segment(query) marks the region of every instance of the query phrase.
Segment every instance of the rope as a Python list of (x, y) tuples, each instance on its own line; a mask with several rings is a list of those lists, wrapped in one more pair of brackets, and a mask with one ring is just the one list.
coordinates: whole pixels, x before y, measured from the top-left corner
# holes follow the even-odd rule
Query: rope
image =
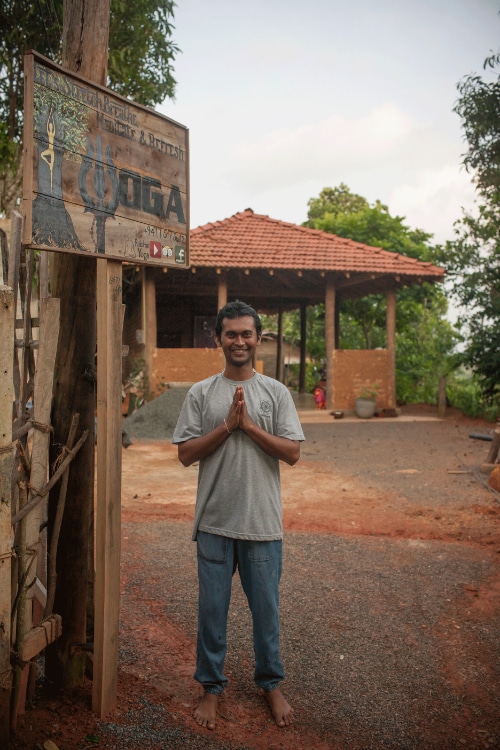
[(53, 428), (52, 426), (41, 423), (34, 420), (30, 420), (31, 423), (34, 428), (39, 430), (39, 431), (47, 433), (49, 432), (53, 432)]
[(41, 497), (45, 497), (48, 493), (48, 491), (44, 490), (40, 490), (35, 487), (32, 483), (28, 482), (27, 487), (32, 491), (34, 495), (37, 495)]

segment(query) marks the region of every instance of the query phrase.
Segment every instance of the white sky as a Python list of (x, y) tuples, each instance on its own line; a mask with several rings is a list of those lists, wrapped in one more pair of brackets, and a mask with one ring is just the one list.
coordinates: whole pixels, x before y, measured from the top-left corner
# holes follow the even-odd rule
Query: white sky
[(334, 187), (342, 183), (371, 202), (380, 199), (394, 215), (405, 216), (407, 225), (429, 231), (438, 243), (453, 238), (453, 222), (461, 216), (461, 208), (473, 206), (474, 192), (470, 178), (461, 167), (461, 156), (465, 150), (459, 118), (452, 110), (457, 97), (456, 85), (467, 73), (482, 73), (484, 57), (500, 48), (500, 2), (491, 0), (228, 0), (176, 0), (174, 40), (182, 50), (175, 61), (176, 102), (167, 101), (158, 110), (190, 129), (191, 228), (222, 219), (250, 207), (256, 212), (299, 224), (306, 220), (308, 199), (318, 196), (323, 187)]

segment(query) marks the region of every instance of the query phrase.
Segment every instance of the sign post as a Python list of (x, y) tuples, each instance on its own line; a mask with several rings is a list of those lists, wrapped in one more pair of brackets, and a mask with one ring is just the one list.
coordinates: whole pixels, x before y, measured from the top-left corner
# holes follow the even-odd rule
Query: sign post
[(23, 243), (31, 248), (96, 256), (97, 266), (97, 483), (95, 563), (96, 567), (94, 665), (92, 708), (100, 717), (106, 715), (116, 703), (120, 593), (122, 328), (124, 309), (122, 303), (122, 264), (189, 267), (189, 149), (187, 128), (151, 110), (134, 103), (97, 84), (64, 69), (33, 51), (25, 55), (25, 152), (23, 202), (24, 224)]

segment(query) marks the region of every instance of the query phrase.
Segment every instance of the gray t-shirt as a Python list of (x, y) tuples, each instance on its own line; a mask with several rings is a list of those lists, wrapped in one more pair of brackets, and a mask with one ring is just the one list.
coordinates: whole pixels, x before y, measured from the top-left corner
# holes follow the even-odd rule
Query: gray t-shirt
[[(270, 456), (258, 446), (241, 429), (235, 429), (211, 455), (200, 461), (193, 536), (196, 540), (197, 530), (233, 538), (265, 541), (281, 539), (283, 535), (279, 460)], [(177, 444), (209, 433), (223, 422), (230, 408), (236, 387), (243, 386), (246, 406), (251, 419), (259, 426), (272, 434), (292, 440), (305, 440), (292, 397), (285, 386), (272, 378), (256, 373), (250, 380), (234, 382), (219, 374), (193, 385), (185, 399), (173, 436), (173, 443)]]

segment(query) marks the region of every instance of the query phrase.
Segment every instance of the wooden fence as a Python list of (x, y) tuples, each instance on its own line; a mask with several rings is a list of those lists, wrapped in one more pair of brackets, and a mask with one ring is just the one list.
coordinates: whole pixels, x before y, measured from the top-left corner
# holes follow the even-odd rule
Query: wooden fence
[(21, 216), (15, 212), (12, 221), (10, 243), (2, 242), (2, 261), (4, 285), (0, 287), (0, 643), (0, 746), (7, 747), (11, 730), (15, 729), (18, 715), (24, 711), (26, 700), (34, 696), (36, 661), (39, 654), (61, 634), (61, 617), (52, 611), (56, 582), (56, 552), (66, 493), (61, 491), (49, 548), (47, 544), (48, 491), (61, 479), (63, 489), (71, 461), (87, 437), (86, 433), (78, 436), (78, 414), (68, 426), (68, 438), (53, 466), (49, 468), (50, 422), (55, 358), (59, 335), (59, 300), (48, 296), (46, 267), (48, 256), (46, 252), (36, 259), (34, 251), (21, 249)]

